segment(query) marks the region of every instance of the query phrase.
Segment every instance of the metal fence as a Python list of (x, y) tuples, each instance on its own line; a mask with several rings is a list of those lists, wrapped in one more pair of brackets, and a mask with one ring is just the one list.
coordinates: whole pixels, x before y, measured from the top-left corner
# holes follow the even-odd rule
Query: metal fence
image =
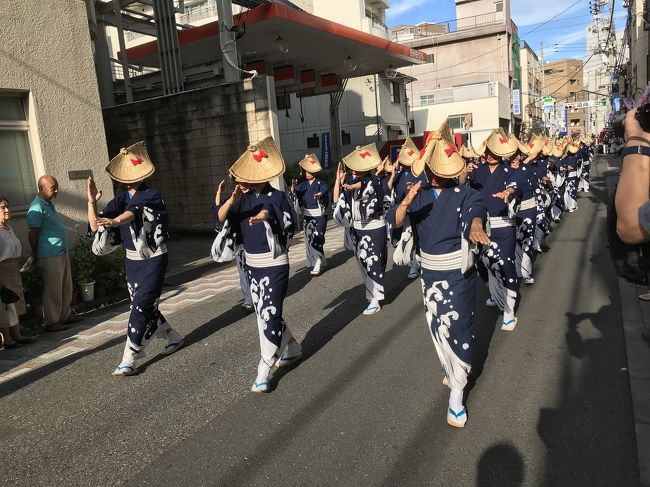
[(417, 38), (421, 38), (442, 35), (472, 29), (489, 25), (503, 23), (505, 18), (503, 10), (500, 12), (494, 12), (432, 24), (427, 25), (415, 26), (392, 33), (391, 37), (393, 41), (398, 42)]
[(458, 102), (494, 97), (498, 95), (497, 87), (497, 83), (489, 82), (432, 90), (419, 92), (414, 97), (412, 104), (414, 107)]

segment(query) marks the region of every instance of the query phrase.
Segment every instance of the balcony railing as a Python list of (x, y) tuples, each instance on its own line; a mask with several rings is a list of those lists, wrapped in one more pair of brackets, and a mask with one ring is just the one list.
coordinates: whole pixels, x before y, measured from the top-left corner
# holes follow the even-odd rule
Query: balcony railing
[(417, 107), (466, 101), (494, 97), (498, 95), (497, 83), (493, 82), (488, 82), (462, 86), (425, 91), (415, 94), (412, 106)]
[(393, 41), (397, 42), (401, 42), (420, 38), (429, 37), (468, 30), (491, 25), (500, 24), (504, 22), (504, 11), (484, 14), (453, 20), (431, 24), (412, 27), (393, 32), (391, 36)]

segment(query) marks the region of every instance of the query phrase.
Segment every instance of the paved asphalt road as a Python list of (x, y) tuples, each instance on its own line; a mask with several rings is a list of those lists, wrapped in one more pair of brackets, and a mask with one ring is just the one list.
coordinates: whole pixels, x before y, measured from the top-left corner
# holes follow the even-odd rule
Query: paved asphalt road
[(163, 345), (154, 342), (144, 372), (133, 378), (115, 379), (109, 375), (121, 356), (122, 337), (93, 352), (70, 357), (0, 386), (0, 478), (6, 486), (59, 485), (150, 485), (297, 486), (301, 485), (590, 486), (634, 486), (638, 477), (630, 398), (616, 282), (604, 242), (605, 191), (602, 161), (593, 172), (593, 192), (580, 198), (580, 211), (567, 216), (551, 238), (552, 252), (538, 258), (535, 286), (525, 288), (519, 313), (520, 325), (513, 334), (499, 331), (497, 311), (485, 307), (486, 288), (479, 283), (476, 334), (482, 345), (475, 367), (478, 377), (468, 399), (469, 422), (464, 430), (451, 429), (445, 422), (447, 393), (424, 317), (420, 283), (406, 280), (406, 268), (391, 268), (387, 273), (387, 301), (382, 313), (363, 318), (364, 296), (355, 262), (343, 250), (330, 258), (331, 269), (318, 279), (310, 279), (304, 268), (294, 268), (284, 315), (296, 335), (302, 339), (306, 359), (290, 371), (275, 374), (275, 390), (266, 396), (248, 393), (258, 359), (256, 320), (238, 309), (239, 293), (233, 290), (168, 317), (188, 338), (188, 347), (162, 360), (154, 354)]

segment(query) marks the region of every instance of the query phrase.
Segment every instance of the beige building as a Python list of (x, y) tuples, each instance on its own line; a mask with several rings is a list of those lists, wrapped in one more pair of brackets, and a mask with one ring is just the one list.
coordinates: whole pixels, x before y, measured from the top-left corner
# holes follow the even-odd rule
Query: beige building
[(476, 0), (456, 0), (456, 21), (443, 24), (410, 26), (400, 26), (392, 30), (392, 39), (428, 55), (428, 63), (404, 68), (399, 71), (416, 79), (408, 87), (412, 120), (416, 134), (437, 128), (445, 118), (449, 118), (452, 128), (457, 132), (469, 137), (474, 145), (480, 144), (493, 128), (500, 127), (507, 131), (517, 131), (521, 115), (512, 116), (512, 91), (515, 86), (516, 68), (519, 64), (519, 57), (514, 57), (517, 28), (510, 18), (510, 1)]
[(627, 44), (629, 47), (629, 61), (623, 74), (622, 79), (625, 86), (619, 86), (620, 91), (625, 97), (637, 99), (643, 94), (650, 80), (650, 64), (648, 61), (650, 50), (650, 45), (649, 26), (645, 19), (647, 15), (643, 13), (646, 8), (646, 1), (636, 0), (628, 0), (628, 26), (626, 30)]
[[(86, 176), (92, 172), (101, 188), (110, 190), (111, 184), (104, 170), (107, 160), (107, 149), (88, 26), (87, 8), (83, 2), (48, 0), (26, 0), (12, 3), (10, 12), (5, 8), (0, 38), (0, 120), (0, 194), (8, 198), (14, 210), (13, 226), (23, 243), (23, 254), (28, 255), (30, 251), (26, 238), (26, 210), (37, 192), (36, 182), (39, 176), (46, 174), (54, 175), (59, 181), (60, 191), (55, 203), (71, 238), (76, 235), (75, 225), (86, 221)], [(37, 13), (47, 12), (46, 16)]]
[(520, 49), (521, 82), (522, 131), (527, 138), (532, 133), (540, 133), (544, 130), (542, 84), (543, 73), (541, 64), (537, 55), (531, 47), (524, 42)]
[(554, 129), (559, 132), (565, 132), (575, 134), (581, 134), (585, 132), (585, 114), (584, 109), (575, 109), (576, 103), (584, 100), (583, 81), (583, 61), (568, 59), (544, 64), (544, 94), (555, 98)]

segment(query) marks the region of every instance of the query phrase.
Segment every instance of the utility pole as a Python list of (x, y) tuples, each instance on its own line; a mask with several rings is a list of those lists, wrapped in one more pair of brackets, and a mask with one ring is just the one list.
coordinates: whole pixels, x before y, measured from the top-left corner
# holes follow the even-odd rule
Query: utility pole
[[(219, 29), (220, 47), (223, 60), (224, 78), (226, 83), (239, 81), (241, 78), (240, 71), (231, 64), (238, 65), (238, 56), (234, 32), (230, 31), (233, 26), (233, 17), (231, 0), (217, 0), (217, 6)], [(229, 63), (226, 57), (231, 61)]]

